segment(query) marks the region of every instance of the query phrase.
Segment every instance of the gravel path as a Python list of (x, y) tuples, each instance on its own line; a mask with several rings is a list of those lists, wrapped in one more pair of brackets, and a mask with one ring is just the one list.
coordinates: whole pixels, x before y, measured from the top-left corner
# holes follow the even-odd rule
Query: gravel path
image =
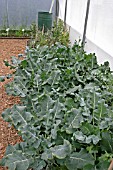
[[(11, 80), (7, 80), (4, 82), (0, 82), (0, 160), (3, 157), (5, 150), (8, 144), (10, 144), (14, 145), (16, 143), (21, 141), (21, 139), (18, 135), (15, 129), (12, 127), (9, 128), (7, 123), (2, 119), (1, 114), (5, 109), (10, 107), (14, 105), (13, 104), (19, 103), (19, 98), (17, 97), (9, 96), (6, 94), (4, 86)], [(10, 74), (11, 72), (11, 70), (4, 65), (3, 60), (7, 60), (10, 61), (10, 57), (13, 56), (18, 56), (19, 53), (24, 53), (25, 48), (27, 40), (23, 39), (0, 39), (0, 76), (3, 75)], [(7, 168), (4, 168), (0, 167), (0, 170), (4, 170)]]

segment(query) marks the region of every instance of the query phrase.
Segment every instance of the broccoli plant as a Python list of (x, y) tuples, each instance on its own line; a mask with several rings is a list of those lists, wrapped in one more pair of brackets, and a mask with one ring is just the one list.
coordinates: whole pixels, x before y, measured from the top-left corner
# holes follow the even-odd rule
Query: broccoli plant
[[(6, 109), (2, 114), (3, 118), (17, 129), (20, 136), (22, 136), (23, 142), (14, 146), (9, 145), (3, 158), (1, 161), (1, 166), (7, 166), (11, 170), (26, 170), (31, 168), (35, 170), (102, 170), (108, 168), (110, 160), (113, 155), (113, 76), (110, 70), (108, 61), (102, 65), (98, 65), (96, 57), (94, 54), (87, 54), (76, 42), (72, 48), (60, 44), (60, 43), (56, 43), (50, 47), (46, 46), (41, 47), (39, 46), (35, 49), (30, 49), (27, 54), (26, 58), (18, 63), (15, 67), (14, 80), (7, 85), (6, 90), (9, 95), (20, 96), (21, 100), (21, 104), (15, 105), (11, 108)], [(4, 77), (1, 78), (3, 81)]]

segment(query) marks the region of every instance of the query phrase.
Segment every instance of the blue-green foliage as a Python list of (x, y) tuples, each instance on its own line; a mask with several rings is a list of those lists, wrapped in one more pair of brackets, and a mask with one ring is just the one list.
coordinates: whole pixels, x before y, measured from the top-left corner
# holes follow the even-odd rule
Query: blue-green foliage
[[(10, 109), (6, 109), (2, 114), (3, 118), (17, 129), (19, 134), (23, 137), (23, 142), (14, 146), (8, 146), (4, 157), (1, 162), (1, 165), (9, 167), (9, 170), (26, 170), (32, 168), (35, 170), (49, 169), (47, 170), (102, 170), (108, 168), (110, 158), (112, 157), (113, 151), (113, 76), (109, 68), (109, 64), (107, 62), (100, 66), (97, 63), (96, 56), (93, 54), (86, 54), (80, 46), (76, 44), (71, 48), (56, 43), (56, 44), (50, 47), (46, 46), (29, 50), (25, 59), (20, 62), (16, 62), (15, 66), (16, 70), (13, 81), (7, 85), (6, 91), (10, 95), (21, 96), (21, 105), (15, 105)], [(2, 82), (5, 77), (1, 77)]]

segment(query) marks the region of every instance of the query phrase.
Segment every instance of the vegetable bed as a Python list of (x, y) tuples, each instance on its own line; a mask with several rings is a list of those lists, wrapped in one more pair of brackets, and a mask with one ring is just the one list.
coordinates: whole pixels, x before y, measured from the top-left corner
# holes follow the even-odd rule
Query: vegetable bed
[[(25, 29), (17, 30), (12, 30), (8, 29), (10, 30), (7, 29), (5, 30), (0, 30), (0, 37), (20, 37), (18, 38), (22, 37), (26, 37), (27, 38), (28, 36), (28, 39), (31, 35), (31, 31), (29, 30), (23, 30)], [(8, 30), (8, 31), (7, 32), (7, 30)]]
[[(5, 150), (8, 144), (12, 144), (13, 145), (21, 141), (21, 139), (18, 135), (16, 131), (13, 127), (9, 127), (7, 123), (2, 119), (1, 114), (3, 111), (3, 110), (12, 106), (20, 101), (18, 97), (9, 96), (6, 94), (4, 86), (11, 80), (7, 80), (4, 82), (0, 82), (0, 160), (3, 157)], [(3, 60), (7, 60), (9, 61), (11, 56), (18, 56), (19, 53), (23, 53), (24, 52), (27, 40), (21, 40), (23, 39), (17, 40), (9, 39), (0, 39), (0, 75), (7, 74), (9, 74), (13, 71), (9, 69), (9, 68), (4, 65)], [(1, 167), (0, 167), (0, 170), (6, 169)]]
[(5, 56), (4, 64), (13, 71), (3, 72), (0, 77), (0, 82), (8, 82), (10, 78), (13, 80), (6, 85), (6, 91), (8, 95), (18, 96), (13, 100), (17, 100), (16, 104), (11, 104), (12, 107), (4, 107), (8, 108), (2, 112), (2, 116), (5, 121), (10, 123), (10, 126), (15, 128), (20, 136), (14, 145), (14, 143), (7, 142), (8, 146), (2, 160), (0, 160), (0, 165), (7, 167), (10, 170), (85, 170), (107, 170), (113, 157), (113, 75), (109, 67), (109, 63), (106, 62), (102, 65), (98, 65), (96, 54), (87, 54), (83, 49), (79, 42), (75, 42), (73, 47), (70, 46), (69, 41), (69, 35), (61, 21), (50, 31), (44, 33), (44, 29), (40, 32), (34, 32), (35, 38), (29, 41), (29, 47), (26, 48), (26, 54), (22, 60), (20, 60), (21, 54), (17, 57), (12, 57), (10, 63)]
[[(103, 64), (104, 65), (99, 66), (95, 54), (86, 54), (82, 47), (75, 43), (73, 47), (66, 46), (59, 43), (56, 43), (48, 47), (47, 45), (33, 49), (27, 49), (27, 55), (24, 60), (20, 61), (13, 57), (12, 63), (5, 62), (6, 65), (15, 68), (14, 80), (8, 84), (6, 90), (9, 95), (19, 96), (21, 99), (21, 104), (14, 105), (11, 109), (6, 109), (2, 114), (3, 118), (17, 129), (20, 136), (22, 136), (23, 142), (14, 146), (8, 145), (5, 156), (0, 163), (4, 166), (8, 166), (9, 170), (27, 170), (33, 168), (33, 170), (40, 170), (44, 169), (49, 170), (99, 170), (108, 169), (110, 161), (113, 156), (113, 76), (110, 70), (108, 61)], [(1, 81), (4, 81), (7, 76), (0, 76)]]

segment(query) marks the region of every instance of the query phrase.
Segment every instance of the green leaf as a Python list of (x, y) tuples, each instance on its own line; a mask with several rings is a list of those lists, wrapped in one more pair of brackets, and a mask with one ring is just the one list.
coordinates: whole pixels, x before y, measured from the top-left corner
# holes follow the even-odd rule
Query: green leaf
[(97, 109), (95, 109), (94, 113), (96, 118), (99, 119), (103, 118), (106, 114), (107, 111), (108, 113), (107, 107), (109, 106), (106, 105), (104, 100), (100, 100), (99, 102), (98, 100), (98, 105)]
[(3, 113), (2, 111), (2, 116), (5, 121), (10, 122), (11, 122), (11, 109), (10, 108), (6, 109)]
[(93, 144), (95, 145), (102, 139), (98, 136), (93, 135), (91, 136), (92, 138)]
[(6, 67), (10, 66), (9, 62), (6, 60), (4, 60), (5, 66), (8, 66)]
[(34, 164), (32, 166), (33, 169), (38, 170), (42, 170), (46, 165), (45, 161), (40, 159), (36, 159), (34, 162)]
[(3, 159), (4, 159), (5, 163), (4, 162), (4, 166), (8, 167), (9, 170), (16, 170), (14, 169), (21, 170), (27, 170), (29, 167), (31, 159), (27, 158), (24, 154), (25, 153), (21, 153), (21, 152), (16, 150), (12, 147), (8, 146), (6, 153)]
[(86, 137), (82, 132), (78, 131), (77, 131), (73, 134), (76, 139), (81, 141), (85, 141), (85, 137)]
[(71, 144), (68, 142), (70, 141), (64, 140), (64, 144), (62, 145), (56, 146), (52, 148), (51, 147), (52, 153), (52, 155), (57, 158), (59, 159), (63, 159), (67, 157), (66, 156), (70, 154), (71, 150)]
[(80, 89), (80, 86), (75, 86), (75, 87), (70, 89), (65, 93), (68, 94), (73, 94), (78, 90)]
[(65, 105), (66, 105), (68, 109), (75, 108), (75, 103), (73, 99), (71, 98), (66, 98)]
[(89, 154), (86, 152), (84, 151), (86, 150), (82, 150), (79, 152), (75, 152), (71, 154), (69, 158), (67, 158), (66, 163), (66, 165), (69, 170), (73, 170), (82, 169), (86, 166), (90, 165), (94, 165), (94, 160), (91, 154)]
[(79, 109), (72, 108), (68, 113), (67, 118), (67, 120), (68, 128), (72, 127), (73, 128), (79, 128), (82, 122), (83, 122), (83, 118), (81, 114)]
[(21, 64), (24, 69), (27, 65), (27, 60), (23, 60), (22, 62), (21, 60)]
[(95, 130), (96, 127), (91, 124), (87, 122), (84, 122), (81, 127), (81, 131), (86, 135), (89, 135), (94, 134)]
[(97, 168), (93, 165), (87, 165), (82, 169), (85, 170), (97, 170)]
[(4, 82), (6, 77), (4, 76), (0, 76), (0, 82)]
[(110, 165), (109, 161), (105, 160), (101, 161), (100, 161), (98, 165), (97, 164), (98, 170), (104, 170), (108, 169), (109, 165)]
[(47, 161), (48, 160), (52, 160), (53, 158), (52, 151), (49, 150), (45, 151), (43, 154), (42, 152), (41, 159)]
[(104, 132), (102, 132), (102, 137), (101, 144), (101, 148), (103, 151), (107, 151), (109, 153), (113, 153), (113, 135), (106, 131)]

